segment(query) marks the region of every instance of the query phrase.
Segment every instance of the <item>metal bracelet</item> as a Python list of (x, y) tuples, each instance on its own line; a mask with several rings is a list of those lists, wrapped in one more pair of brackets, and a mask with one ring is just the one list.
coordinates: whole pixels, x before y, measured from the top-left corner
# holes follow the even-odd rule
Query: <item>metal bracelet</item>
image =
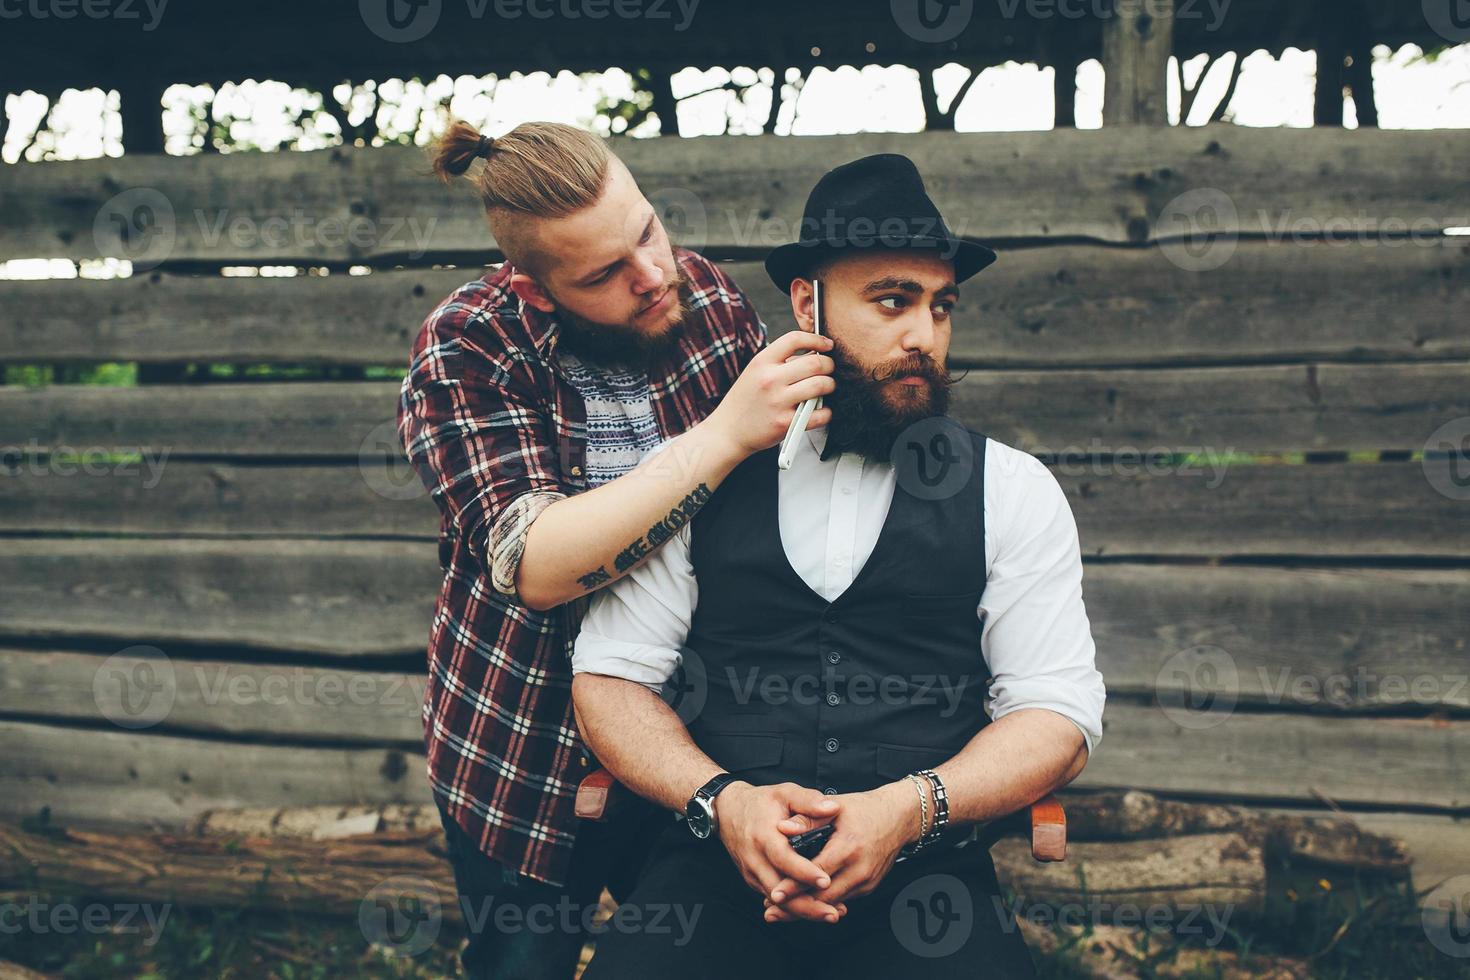
[(920, 801), (920, 817), (919, 834), (912, 846), (916, 849), (924, 839), (928, 818), (928, 807), (927, 794), (924, 788), (923, 782), (917, 774), (911, 773), (906, 778), (913, 782)]
[(946, 789), (942, 781), (935, 771), (931, 769), (919, 770), (919, 774), (927, 778), (931, 784), (934, 800), (934, 818), (929, 836), (930, 839), (937, 838), (946, 827), (949, 821), (949, 815)]

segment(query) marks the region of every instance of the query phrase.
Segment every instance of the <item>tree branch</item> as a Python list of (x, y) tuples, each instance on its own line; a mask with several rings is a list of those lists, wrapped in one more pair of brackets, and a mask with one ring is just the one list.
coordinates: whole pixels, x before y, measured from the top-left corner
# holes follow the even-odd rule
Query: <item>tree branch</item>
[(1234, 52), (1236, 56), (1231, 68), (1231, 72), (1225, 93), (1211, 114), (1209, 122), (1218, 122), (1222, 121), (1236, 90), (1241, 73), (1241, 66), (1243, 59), (1238, 52)]
[(921, 96), (925, 118), (925, 130), (932, 130), (942, 128), (942, 114), (938, 107), (937, 94), (935, 90), (932, 70), (924, 69), (919, 69)]
[(966, 79), (948, 107), (944, 112), (942, 118), (945, 124), (943, 128), (953, 130), (957, 111), (983, 72), (983, 66), (975, 69), (970, 77)]

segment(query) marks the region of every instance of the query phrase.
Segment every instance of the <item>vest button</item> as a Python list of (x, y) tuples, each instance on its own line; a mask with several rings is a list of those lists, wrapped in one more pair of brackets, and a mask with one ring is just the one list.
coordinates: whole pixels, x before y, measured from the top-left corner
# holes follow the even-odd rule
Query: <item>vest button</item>
[(825, 749), (829, 752), (837, 752), (840, 747), (840, 743), (838, 739), (834, 738), (828, 738), (825, 743)]
[(829, 692), (826, 696), (826, 703), (830, 706), (836, 706), (840, 704), (841, 698), (836, 692)]
[(838, 664), (841, 660), (841, 654), (837, 651), (830, 651), (827, 655), (827, 659), (830, 664)]

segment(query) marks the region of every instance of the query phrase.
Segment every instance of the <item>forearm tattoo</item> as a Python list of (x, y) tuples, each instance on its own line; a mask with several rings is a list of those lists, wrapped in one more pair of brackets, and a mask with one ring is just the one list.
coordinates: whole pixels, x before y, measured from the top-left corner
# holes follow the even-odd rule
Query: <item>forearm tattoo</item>
[(598, 586), (610, 581), (611, 577), (604, 566), (600, 566), (597, 570), (588, 573), (581, 576), (577, 579), (578, 583), (586, 590), (590, 590), (594, 589)]
[[(660, 545), (678, 533), (711, 497), (711, 490), (702, 482), (666, 515), (654, 524), (642, 535), (621, 551), (613, 562), (619, 575), (628, 571)], [(581, 576), (576, 580), (584, 589), (590, 591), (610, 581), (612, 577), (603, 565), (597, 569)]]

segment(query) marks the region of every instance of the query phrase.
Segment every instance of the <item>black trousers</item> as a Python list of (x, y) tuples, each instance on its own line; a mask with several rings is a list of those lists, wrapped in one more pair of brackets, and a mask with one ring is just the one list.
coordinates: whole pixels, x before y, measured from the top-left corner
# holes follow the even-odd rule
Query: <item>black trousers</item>
[(558, 886), (536, 881), (485, 855), (439, 804), (439, 810), (468, 939), (461, 953), (463, 976), (472, 980), (571, 980), (585, 942), (595, 936), (591, 922), (598, 908), (604, 886), (618, 899), (631, 890), (639, 862), (663, 825), (671, 821), (668, 813), (633, 798), (608, 823), (580, 822), (566, 884)]
[(818, 980), (822, 978), (1034, 978), (1034, 964), (1009, 907), (1003, 901), (988, 850), (978, 844), (927, 851), (897, 863), (874, 893), (848, 901), (848, 914), (835, 924), (805, 922), (765, 923), (762, 898), (745, 883), (719, 841), (698, 842), (680, 825), (661, 835), (631, 894), (596, 940), (596, 951), (583, 980), (641, 980), (648, 977), (697, 977), (712, 980)]

